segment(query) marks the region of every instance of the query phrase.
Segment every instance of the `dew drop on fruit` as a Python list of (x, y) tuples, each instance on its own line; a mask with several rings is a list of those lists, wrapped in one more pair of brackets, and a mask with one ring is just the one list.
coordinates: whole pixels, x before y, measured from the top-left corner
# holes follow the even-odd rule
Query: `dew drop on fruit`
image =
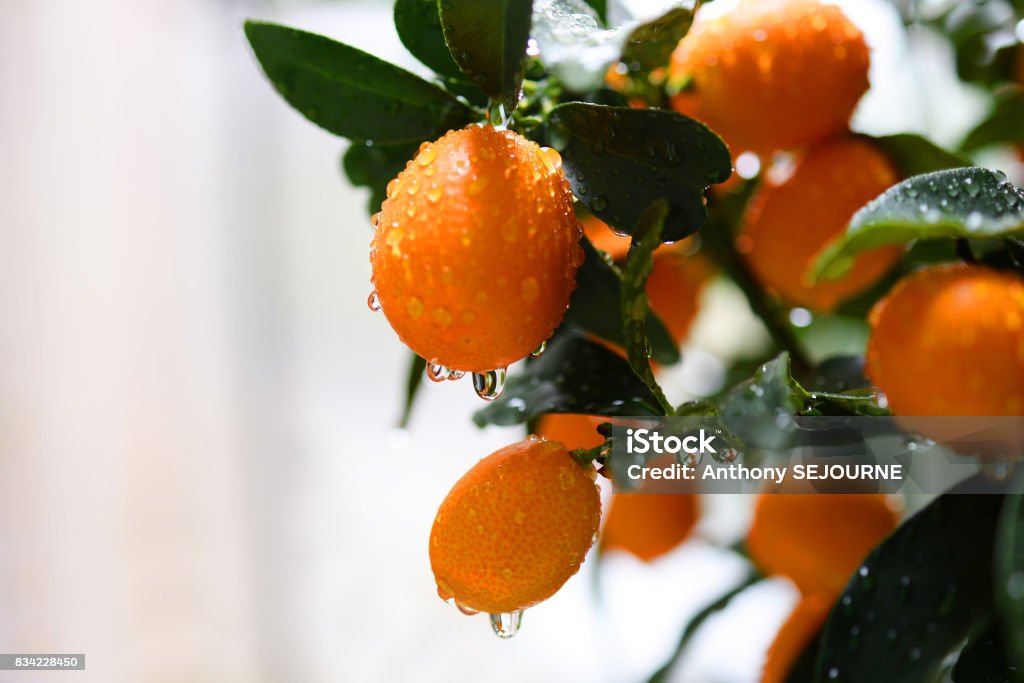
[(530, 354), (531, 358), (538, 358), (542, 356), (545, 351), (547, 347), (547, 341), (543, 341), (537, 349)]
[(517, 634), (521, 626), (523, 611), (519, 610), (510, 613), (492, 614), (489, 615), (491, 626), (495, 634), (502, 639), (507, 639), (511, 638)]
[(370, 293), (367, 299), (367, 304), (370, 310), (374, 312), (379, 312), (382, 308), (377, 291), (375, 290)]
[(504, 388), (506, 376), (506, 369), (502, 368), (481, 373), (473, 373), (473, 380), (474, 389), (479, 397), (487, 401), (494, 400), (500, 396)]
[(455, 370), (449, 370), (447, 380), (452, 381), (457, 381), (463, 378), (467, 374), (463, 371)]
[(479, 611), (462, 604), (456, 599), (455, 604), (456, 608), (462, 613), (468, 616), (471, 616), (479, 613)]
[(449, 370), (443, 365), (437, 363), (429, 362), (426, 367), (426, 374), (431, 381), (438, 382), (445, 381), (449, 376)]

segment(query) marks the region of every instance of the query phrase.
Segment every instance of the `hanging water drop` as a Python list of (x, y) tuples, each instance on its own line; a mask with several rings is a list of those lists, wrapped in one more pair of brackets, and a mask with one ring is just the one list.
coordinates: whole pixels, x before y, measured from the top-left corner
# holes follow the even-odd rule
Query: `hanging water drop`
[(521, 626), (523, 611), (519, 610), (509, 613), (493, 614), (489, 614), (491, 626), (495, 634), (502, 639), (507, 639), (511, 638), (517, 634)]
[(449, 370), (447, 380), (452, 381), (457, 381), (463, 378), (467, 374), (463, 371), (453, 370)]
[(426, 374), (431, 381), (438, 382), (445, 381), (449, 375), (449, 369), (439, 363), (429, 362), (426, 367)]
[(533, 351), (530, 355), (530, 357), (535, 359), (541, 357), (546, 350), (547, 346), (547, 341), (542, 341), (538, 348)]
[(370, 293), (367, 299), (367, 304), (370, 310), (374, 312), (378, 312), (382, 310), (382, 308), (377, 291), (375, 290)]
[(500, 396), (504, 388), (506, 376), (506, 369), (502, 368), (481, 373), (473, 373), (473, 380), (474, 389), (479, 397), (487, 401), (494, 400)]

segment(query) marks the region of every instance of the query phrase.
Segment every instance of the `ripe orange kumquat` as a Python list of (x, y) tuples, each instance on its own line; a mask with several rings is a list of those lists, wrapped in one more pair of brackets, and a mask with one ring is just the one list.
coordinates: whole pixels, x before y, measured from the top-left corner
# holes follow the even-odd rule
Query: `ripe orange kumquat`
[(1019, 416), (1024, 410), (1024, 280), (1018, 275), (978, 266), (952, 264), (925, 268), (900, 281), (872, 310), (868, 319), (871, 327), (866, 360), (867, 375), (888, 397), (889, 407), (898, 416)]
[(744, 151), (767, 152), (796, 147), (823, 140), (844, 131), (857, 103), (868, 88), (869, 51), (861, 32), (838, 7), (813, 0), (743, 0), (732, 10), (715, 16), (713, 5), (699, 12), (692, 28), (673, 54), (670, 69), (670, 80), (694, 95), (692, 114), (728, 140), (735, 154)]
[(597, 533), (602, 508), (593, 468), (579, 464), (561, 444), (533, 437), (502, 448), (479, 462), (456, 483), (439, 508), (430, 536), (430, 559), (440, 597), (454, 600), (462, 609), (497, 614), (516, 612), (542, 601), (554, 594), (579, 568)]
[(761, 683), (785, 683), (793, 666), (808, 645), (824, 624), (831, 607), (831, 602), (817, 595), (809, 595), (803, 597), (780, 628), (767, 653)]
[(887, 158), (870, 144), (855, 138), (845, 138), (812, 148), (799, 160), (793, 173), (778, 185), (766, 183), (750, 202), (736, 249), (745, 254), (753, 273), (766, 288), (788, 303), (827, 313), (842, 301), (863, 291), (884, 275), (901, 256), (901, 247), (889, 247), (860, 254), (849, 273), (837, 280), (809, 281), (810, 270), (821, 250), (833, 239), (842, 234), (856, 210), (897, 182), (897, 175)]
[(689, 537), (697, 523), (699, 512), (697, 496), (692, 494), (668, 493), (618, 493), (613, 496), (601, 534), (600, 545), (603, 551), (619, 549), (625, 551), (646, 562), (652, 561), (672, 550)]
[(868, 553), (896, 527), (899, 517), (889, 504), (886, 496), (878, 494), (801, 494), (765, 493), (758, 498), (751, 527), (748, 532), (746, 544), (751, 557), (757, 566), (768, 575), (784, 575), (794, 582), (804, 595), (823, 595), (830, 600), (835, 599)]
[(431, 362), (462, 371), (483, 372), (500, 369), (528, 355), (550, 336), (562, 319), (575, 283), (575, 273), (583, 258), (571, 194), (557, 151), (540, 147), (513, 132), (473, 125), (448, 133), (435, 142), (422, 145), (417, 155), (388, 186), (388, 195), (375, 219), (376, 231), (371, 247), (373, 282), (381, 308), (400, 338), (415, 352)]

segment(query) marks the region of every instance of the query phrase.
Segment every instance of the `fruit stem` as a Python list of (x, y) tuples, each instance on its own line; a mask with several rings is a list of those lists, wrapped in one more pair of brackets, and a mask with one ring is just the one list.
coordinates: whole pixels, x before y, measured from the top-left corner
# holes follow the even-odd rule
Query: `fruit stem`
[(762, 321), (775, 344), (781, 349), (789, 352), (794, 374), (801, 374), (810, 370), (812, 366), (802, 346), (788, 323), (788, 318), (779, 304), (772, 300), (751, 272), (746, 262), (736, 249), (731, 235), (719, 225), (713, 225), (700, 233), (712, 256), (733, 280), (744, 294), (752, 310)]

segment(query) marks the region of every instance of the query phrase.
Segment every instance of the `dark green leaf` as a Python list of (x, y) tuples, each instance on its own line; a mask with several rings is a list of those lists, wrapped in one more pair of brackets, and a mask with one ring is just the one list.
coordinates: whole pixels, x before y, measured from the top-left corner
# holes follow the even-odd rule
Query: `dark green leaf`
[(992, 553), (996, 524), (1002, 502), (998, 487), (977, 476), (962, 483), (909, 519), (867, 557), (860, 569), (851, 578), (825, 626), (817, 668), (817, 681), (898, 681), (902, 683), (929, 683), (947, 655), (958, 647), (970, 632), (992, 615)]
[(400, 68), (357, 49), (318, 35), (274, 24), (250, 21), (245, 24), (246, 35), (263, 69), (280, 94), (295, 108), (313, 122), (331, 132), (358, 142), (371, 140), (376, 143), (410, 143), (438, 137), (449, 129), (461, 127), (479, 117), (469, 108), (443, 89)]
[(371, 191), (368, 210), (371, 215), (379, 211), (382, 203), (386, 197), (386, 184), (401, 171), (416, 152), (417, 145), (402, 144), (390, 145), (353, 143), (345, 153), (342, 160), (343, 169), (352, 185), (366, 187)]
[(555, 108), (549, 118), (553, 139), (562, 152), (566, 174), (577, 197), (599, 218), (622, 232), (632, 233), (642, 213), (657, 199), (668, 199), (669, 209), (663, 232), (663, 240), (674, 241), (689, 235), (704, 223), (707, 214), (702, 193), (708, 185), (725, 181), (731, 172), (731, 160), (728, 149), (719, 137), (702, 124), (679, 114), (655, 109), (642, 110), (571, 102)]
[(694, 14), (692, 9), (677, 7), (655, 19), (637, 26), (630, 34), (623, 51), (622, 59), (630, 68), (648, 72), (660, 67), (667, 66), (672, 52), (689, 30), (693, 22)]
[(415, 354), (411, 354), (409, 366), (407, 373), (405, 392), (405, 400), (399, 424), (399, 428), (407, 428), (412, 412), (416, 397), (422, 385), (426, 366), (426, 361), (421, 357)]
[(1007, 650), (1010, 659), (1019, 669), (1024, 670), (1024, 469), (1018, 469), (1011, 486), (1012, 493), (1008, 495), (1000, 523), (996, 559), (996, 603), (1004, 626)]
[(1016, 87), (1002, 93), (997, 97), (992, 109), (985, 120), (968, 133), (961, 146), (965, 151), (974, 151), (987, 146), (1004, 143), (1024, 143), (1024, 90)]
[[(780, 427), (775, 421), (775, 417), (798, 414), (806, 407), (809, 396), (791, 375), (789, 354), (785, 352), (759, 367), (752, 378), (740, 383), (725, 394), (719, 403), (719, 414), (730, 431), (751, 446), (761, 448), (785, 448), (793, 437), (793, 430)], [(753, 420), (749, 418), (765, 418), (762, 420)]]
[[(621, 295), (621, 277), (584, 236), (581, 242), (586, 258), (577, 273), (577, 284), (564, 319), (564, 323), (578, 330), (591, 333), (622, 348), (627, 345), (622, 319), (609, 313), (619, 308)], [(673, 364), (680, 360), (679, 350), (665, 326), (655, 314), (649, 312), (646, 322), (646, 332), (651, 342), (652, 358), (661, 364)]]
[(608, 349), (577, 334), (563, 329), (548, 344), (548, 348), (540, 358), (527, 364), (522, 372), (509, 378), (501, 397), (475, 413), (473, 419), (480, 427), (488, 424), (509, 425), (521, 423), (546, 413), (577, 413), (611, 416), (656, 415), (661, 413), (657, 400), (633, 372), (626, 361)]
[(646, 332), (646, 323), (649, 312), (649, 303), (646, 293), (646, 282), (653, 269), (653, 252), (661, 243), (662, 229), (668, 212), (667, 201), (661, 200), (652, 205), (641, 217), (633, 237), (622, 282), (621, 295), (621, 309), (626, 341), (625, 346), (629, 362), (634, 371), (644, 382), (659, 402), (665, 414), (672, 414), (673, 406), (667, 399), (654, 376), (650, 361), (650, 347)]
[(461, 72), (451, 56), (443, 35), (437, 0), (396, 0), (394, 7), (394, 22), (399, 38), (408, 51), (422, 63), (437, 73), (448, 78), (461, 78)]
[(784, 352), (774, 359), (760, 366), (752, 378), (733, 388), (720, 403), (719, 411), (721, 416), (773, 417), (783, 415), (794, 415), (800, 412), (806, 404), (808, 395), (791, 376), (789, 354)]
[(905, 243), (917, 239), (948, 238), (988, 238), (1008, 236), (1024, 232), (1024, 192), (1007, 182), (1004, 174), (977, 167), (969, 167), (936, 172), (913, 177), (889, 189), (855, 214), (845, 234), (825, 248), (814, 267), (815, 277), (838, 278), (847, 272), (860, 252), (888, 245)]
[(881, 149), (894, 165), (900, 177), (905, 178), (941, 170), (969, 166), (971, 160), (948, 151), (919, 135), (904, 133), (878, 137), (862, 136)]
[(1008, 664), (1002, 636), (997, 621), (993, 620), (988, 626), (972, 634), (959, 656), (951, 674), (952, 683), (1011, 683), (1016, 680), (1015, 667)]
[(530, 30), (532, 7), (532, 0), (439, 0), (440, 13), (445, 39), (452, 56), (464, 74), (491, 98), (504, 104), (507, 112), (511, 112), (517, 104), (526, 61), (526, 48)]

